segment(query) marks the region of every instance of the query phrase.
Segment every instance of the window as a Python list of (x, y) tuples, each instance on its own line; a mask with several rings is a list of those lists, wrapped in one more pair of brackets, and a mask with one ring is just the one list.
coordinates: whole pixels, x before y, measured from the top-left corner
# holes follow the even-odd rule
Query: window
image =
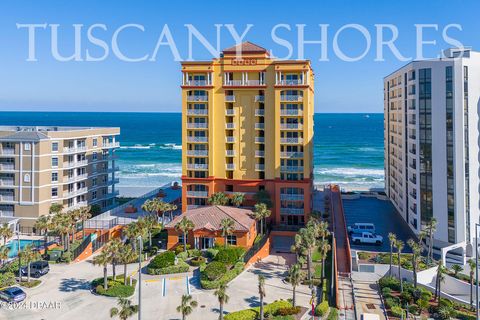
[(93, 200), (97, 199), (97, 191), (93, 191), (92, 194), (92, 198)]
[(98, 146), (98, 143), (97, 138), (94, 138), (93, 141), (93, 146), (96, 147)]
[[(182, 233), (180, 233), (178, 237), (178, 242), (182, 244), (184, 243), (184, 234)], [(188, 245), (188, 233), (185, 239), (185, 241)]]
[(58, 152), (58, 142), (52, 142), (52, 152)]
[(26, 151), (30, 151), (31, 149), (31, 144), (29, 143), (25, 143), (24, 146), (24, 150)]
[(56, 157), (52, 157), (52, 162), (51, 160), (52, 167), (58, 167), (58, 158)]
[(59, 188), (55, 187), (51, 189), (51, 196), (54, 197), (58, 197), (58, 189)]
[(96, 186), (97, 184), (97, 178), (93, 178), (92, 181), (92, 186)]
[(237, 245), (237, 237), (234, 235), (228, 235), (227, 238), (227, 243), (230, 245)]
[(97, 152), (93, 152), (92, 154), (92, 158), (94, 161), (98, 159), (98, 157)]
[(24, 182), (29, 183), (30, 183), (31, 179), (30, 174), (25, 174), (24, 177)]
[(51, 177), (51, 181), (54, 182), (58, 182), (58, 172), (52, 172)]

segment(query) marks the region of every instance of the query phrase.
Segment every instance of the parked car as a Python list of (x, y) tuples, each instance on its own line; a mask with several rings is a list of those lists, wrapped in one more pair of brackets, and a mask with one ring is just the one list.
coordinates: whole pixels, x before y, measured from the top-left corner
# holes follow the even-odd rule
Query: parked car
[(352, 236), (352, 241), (356, 244), (374, 244), (381, 245), (383, 241), (383, 237), (379, 235), (369, 232), (363, 232), (361, 233), (353, 233)]
[(347, 229), (350, 234), (354, 233), (358, 233), (367, 232), (375, 233), (375, 225), (372, 223), (356, 223), (353, 225), (348, 227)]
[(26, 294), (23, 290), (18, 287), (10, 287), (0, 291), (0, 299), (7, 302), (12, 303), (17, 303), (22, 301), (26, 299)]
[[(30, 275), (33, 277), (38, 278), (48, 273), (49, 271), (49, 265), (48, 261), (35, 261), (30, 264)], [(28, 268), (29, 267), (25, 266), (21, 268), (21, 271), (23, 276), (27, 276), (28, 274)]]
[(363, 313), (361, 316), (361, 320), (380, 320), (380, 318), (378, 314), (367, 313)]

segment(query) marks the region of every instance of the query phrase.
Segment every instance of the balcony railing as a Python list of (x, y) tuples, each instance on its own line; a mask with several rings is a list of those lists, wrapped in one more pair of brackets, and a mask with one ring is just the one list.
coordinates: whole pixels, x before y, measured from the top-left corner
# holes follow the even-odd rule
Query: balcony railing
[(64, 168), (72, 168), (77, 167), (84, 166), (88, 165), (88, 160), (83, 160), (79, 161), (65, 162), (63, 165)]
[(227, 157), (231, 157), (235, 156), (235, 150), (226, 150), (226, 155)]
[(115, 166), (117, 167), (113, 167), (106, 169), (108, 170), (106, 171), (110, 173), (115, 172), (120, 170), (119, 166)]
[(255, 164), (255, 170), (258, 171), (264, 171), (265, 169), (265, 165), (263, 164)]
[(231, 163), (227, 163), (226, 166), (226, 170), (235, 170), (235, 164)]
[(225, 112), (226, 115), (229, 116), (234, 116), (235, 114), (235, 110), (233, 109), (226, 109)]
[(255, 153), (255, 157), (264, 157), (265, 155), (265, 151), (261, 150), (256, 150)]
[(208, 170), (208, 164), (187, 164), (187, 168), (190, 170)]
[(263, 123), (255, 123), (255, 129), (262, 130), (265, 128), (265, 124)]
[(304, 199), (304, 195), (302, 194), (281, 194), (280, 197), (281, 200), (292, 201), (303, 201)]
[(303, 143), (303, 138), (297, 138), (291, 137), (293, 138), (281, 138), (281, 143), (284, 144), (296, 144)]
[(299, 109), (284, 109), (280, 112), (282, 116), (301, 116), (303, 113), (303, 111)]
[(262, 86), (267, 84), (263, 81), (257, 80), (228, 80), (224, 82), (224, 86)]
[(281, 125), (281, 129), (284, 130), (301, 130), (303, 129), (303, 125), (298, 123), (282, 123)]
[(235, 143), (235, 137), (233, 136), (226, 136), (226, 143)]
[(281, 95), (280, 99), (281, 101), (294, 102), (299, 102), (303, 101), (303, 96), (299, 95)]
[(291, 79), (289, 80), (277, 80), (276, 85), (303, 85), (305, 84), (303, 80), (304, 79)]
[(115, 190), (115, 191), (107, 193), (105, 196), (105, 198), (111, 198), (115, 197), (119, 195), (119, 191), (117, 190)]
[(14, 179), (0, 179), (0, 186), (14, 186)]
[(208, 156), (208, 150), (187, 150), (187, 156), (197, 156), (204, 157)]
[(225, 98), (225, 102), (235, 102), (235, 96), (233, 95), (226, 95)]
[(265, 114), (265, 110), (263, 109), (256, 109), (255, 112), (255, 116), (264, 116)]
[(226, 123), (225, 127), (227, 128), (225, 129), (235, 129), (235, 123), (231, 122), (232, 123)]
[(80, 189), (64, 192), (63, 195), (65, 198), (69, 198), (75, 196), (87, 193), (88, 191), (88, 189), (86, 188), (80, 188)]
[(208, 115), (208, 109), (188, 109), (187, 111), (187, 115)]
[(0, 194), (0, 202), (11, 202), (15, 201), (15, 196), (12, 194)]
[(208, 128), (208, 124), (206, 123), (187, 123), (187, 128), (190, 129), (206, 129)]
[(103, 144), (103, 148), (116, 148), (120, 147), (120, 143), (118, 142), (107, 142)]
[(184, 86), (210, 86), (212, 85), (211, 81), (207, 80), (190, 80), (185, 82)]
[(284, 158), (303, 158), (303, 152), (281, 152), (281, 157)]
[(66, 178), (66, 182), (73, 182), (87, 179), (88, 178), (88, 174), (83, 174), (79, 175), (70, 177), (67, 176)]
[(14, 211), (10, 210), (6, 210), (0, 209), (0, 216), (7, 217), (13, 217), (14, 215)]
[(88, 149), (87, 148), (86, 146), (79, 146), (77, 147), (65, 147), (64, 149), (64, 153), (73, 153), (84, 152)]
[(14, 155), (15, 153), (15, 148), (8, 148), (4, 147), (3, 149), (0, 149), (0, 155)]
[(189, 197), (204, 198), (208, 198), (208, 191), (187, 191), (187, 196)]
[(77, 209), (79, 208), (88, 206), (88, 202), (86, 201), (80, 201), (68, 207), (68, 209), (73, 210), (73, 209)]
[(286, 172), (303, 172), (304, 168), (303, 166), (281, 166), (281, 171)]
[(264, 143), (265, 141), (265, 137), (255, 137), (255, 143)]
[(188, 95), (187, 98), (187, 102), (207, 102), (208, 100), (208, 96), (206, 95)]
[(283, 214), (299, 215), (303, 215), (304, 213), (304, 209), (302, 208), (280, 208), (280, 213)]
[(113, 179), (109, 179), (107, 183), (109, 185), (118, 184), (120, 182), (119, 179), (120, 178), (117, 178)]
[(255, 102), (264, 102), (265, 100), (265, 96), (263, 95), (256, 95), (255, 98)]
[(187, 137), (187, 142), (196, 143), (207, 143), (208, 141), (208, 137), (202, 137), (191, 136)]
[(15, 165), (13, 164), (8, 163), (6, 164), (0, 164), (0, 170), (3, 171), (11, 171), (15, 170)]

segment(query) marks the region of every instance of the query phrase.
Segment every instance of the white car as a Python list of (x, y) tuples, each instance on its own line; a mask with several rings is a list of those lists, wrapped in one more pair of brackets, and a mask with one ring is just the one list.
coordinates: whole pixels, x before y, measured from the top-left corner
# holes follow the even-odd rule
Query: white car
[(375, 233), (375, 225), (372, 223), (356, 223), (351, 226), (350, 227), (349, 225), (347, 229), (350, 234), (354, 233), (358, 233), (367, 232)]
[(383, 240), (383, 237), (370, 232), (363, 232), (361, 233), (353, 233), (352, 236), (352, 242), (356, 244), (374, 244), (378, 245), (382, 244)]

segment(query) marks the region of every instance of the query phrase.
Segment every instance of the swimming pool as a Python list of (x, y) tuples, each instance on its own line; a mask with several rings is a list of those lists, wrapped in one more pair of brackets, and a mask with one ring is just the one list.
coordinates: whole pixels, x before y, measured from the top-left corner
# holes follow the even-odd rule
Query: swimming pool
[[(5, 245), (9, 248), (8, 258), (13, 258), (17, 256), (18, 254), (18, 240), (16, 239), (14, 239), (10, 241)], [(45, 240), (32, 240), (20, 239), (20, 249), (22, 249), (26, 246), (29, 245), (33, 245), (33, 247), (37, 247), (43, 245), (44, 241)]]

